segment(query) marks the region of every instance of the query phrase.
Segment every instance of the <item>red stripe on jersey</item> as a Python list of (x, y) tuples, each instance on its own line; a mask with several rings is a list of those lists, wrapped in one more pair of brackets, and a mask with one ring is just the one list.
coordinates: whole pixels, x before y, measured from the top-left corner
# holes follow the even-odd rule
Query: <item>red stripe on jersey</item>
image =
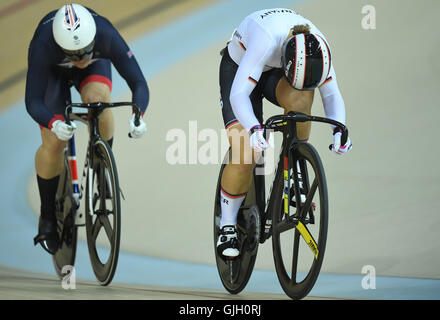
[(258, 81), (250, 77), (248, 77), (248, 80), (255, 84), (256, 86), (258, 82)]
[(110, 79), (104, 76), (100, 75), (91, 75), (87, 77), (81, 82), (79, 90), (81, 93), (82, 88), (87, 84), (91, 82), (98, 82), (102, 83), (107, 84), (111, 92), (112, 88), (112, 83)]
[(320, 88), (321, 87), (332, 80), (333, 80), (331, 76), (325, 80), (319, 87)]
[(227, 129), (232, 126), (240, 122), (237, 120), (234, 121), (230, 122), (232, 123), (226, 124), (228, 125), (224, 128)]
[[(64, 116), (60, 114), (55, 114), (53, 118), (50, 121), (48, 125), (48, 129), (51, 130), (53, 126), (53, 123), (57, 120), (65, 121)], [(43, 126), (40, 125), (40, 128), (43, 129)]]

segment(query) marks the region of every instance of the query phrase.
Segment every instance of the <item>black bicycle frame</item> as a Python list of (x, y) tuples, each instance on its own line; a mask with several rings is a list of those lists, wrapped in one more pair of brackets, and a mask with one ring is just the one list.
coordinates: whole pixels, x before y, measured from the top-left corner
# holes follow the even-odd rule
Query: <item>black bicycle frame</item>
[[(333, 125), (341, 129), (342, 133), (341, 144), (345, 144), (348, 137), (348, 131), (345, 125), (337, 121), (331, 119), (294, 112), (290, 112), (285, 115), (278, 115), (270, 117), (265, 123), (263, 127), (265, 131), (272, 130), (275, 132), (282, 131), (283, 135), (283, 141), (275, 176), (271, 187), (268, 201), (266, 206), (265, 183), (264, 175), (259, 175), (254, 173), (255, 189), (257, 205), (261, 214), (261, 221), (262, 227), (265, 226), (266, 230), (261, 230), (265, 235), (263, 242), (270, 236), (269, 231), (271, 222), (266, 225), (266, 221), (271, 221), (271, 215), (280, 195), (276, 194), (274, 191), (277, 185), (284, 182), (283, 190), (284, 206), (284, 210), (287, 215), (290, 207), (290, 202), (289, 168), (293, 168), (296, 177), (298, 173), (296, 165), (292, 165), (293, 159), (289, 156), (295, 147), (295, 144), (306, 143), (306, 142), (298, 139), (296, 124), (298, 122), (306, 122), (310, 121), (326, 123)], [(299, 182), (294, 178), (294, 191), (297, 199), (300, 199)], [(255, 168), (264, 169), (264, 160), (262, 164), (258, 164)], [(310, 206), (311, 199), (307, 199), (304, 206)], [(312, 212), (310, 217), (312, 224), (314, 219)], [(305, 168), (299, 168), (306, 175)], [(305, 189), (309, 190), (308, 180)], [(285, 174), (279, 174), (282, 170)], [(298, 208), (302, 205), (297, 201), (299, 203)], [(264, 151), (262, 156), (264, 157)]]

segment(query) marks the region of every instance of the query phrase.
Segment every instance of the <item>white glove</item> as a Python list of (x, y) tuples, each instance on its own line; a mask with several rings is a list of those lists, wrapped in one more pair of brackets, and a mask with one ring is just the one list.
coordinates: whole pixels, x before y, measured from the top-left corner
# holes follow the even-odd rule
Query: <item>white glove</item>
[(134, 122), (135, 118), (135, 114), (133, 114), (129, 124), (130, 132), (130, 137), (134, 138), (138, 138), (142, 137), (145, 133), (147, 129), (146, 125), (141, 116), (139, 119), (139, 123), (140, 122), (138, 126), (136, 126)]
[(250, 139), (250, 145), (255, 151), (260, 152), (268, 148), (269, 144), (264, 137), (263, 133), (264, 133), (263, 129), (261, 127), (257, 129), (251, 134)]
[(77, 128), (76, 124), (72, 121), (70, 125), (61, 120), (57, 120), (53, 122), (51, 131), (55, 133), (58, 138), (59, 139), (65, 141), (71, 139), (74, 133)]
[(332, 146), (332, 151), (340, 155), (341, 155), (348, 152), (352, 149), (352, 143), (350, 138), (348, 136), (347, 139), (347, 143), (346, 141), (345, 145), (341, 146), (341, 140), (342, 132), (338, 131), (333, 135), (334, 141), (334, 142)]

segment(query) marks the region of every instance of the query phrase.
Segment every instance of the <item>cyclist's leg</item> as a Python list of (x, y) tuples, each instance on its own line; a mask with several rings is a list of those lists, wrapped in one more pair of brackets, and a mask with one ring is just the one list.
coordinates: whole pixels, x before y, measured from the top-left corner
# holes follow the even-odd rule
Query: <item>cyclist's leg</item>
[[(37, 181), (41, 202), (39, 232), (39, 236), (52, 236), (56, 233), (55, 212), (55, 198), (60, 174), (63, 169), (63, 151), (66, 145), (66, 142), (59, 140), (55, 134), (47, 128), (40, 127), (42, 142), (35, 155), (35, 165), (37, 177)], [(54, 71), (49, 78), (44, 101), (48, 109), (59, 118), (63, 119), (62, 115), (65, 106), (65, 102), (70, 100), (70, 89), (60, 70), (57, 70), (61, 72)], [(54, 243), (48, 243), (49, 246)]]
[(249, 135), (246, 131), (240, 124), (237, 123), (227, 129), (227, 132), (231, 148), (229, 161), (226, 165), (223, 172), (221, 180), (222, 217), (221, 226), (227, 224), (236, 224), (236, 219), (238, 211), (250, 187), (252, 180), (252, 173), (255, 166), (255, 156), (249, 144)]
[[(223, 120), (226, 128), (231, 148), (229, 156), (229, 160), (223, 171), (221, 179), (221, 186), (222, 216), (221, 225), (227, 224), (235, 224), (238, 210), (250, 186), (252, 179), (252, 174), (255, 163), (255, 157), (249, 144), (249, 135), (239, 123), (233, 112), (229, 97), (232, 85), (238, 66), (230, 57), (226, 48), (223, 55), (220, 66), (220, 94)], [(252, 103), (257, 117), (261, 117), (262, 99), (262, 94), (258, 87), (252, 92), (251, 97)]]
[(66, 145), (66, 142), (59, 140), (53, 132), (46, 128), (41, 129), (42, 144), (38, 149), (35, 158), (35, 165), (37, 176), (37, 181), (40, 195), (41, 205), (41, 218), (47, 220), (54, 220), (55, 216), (55, 196), (58, 185), (59, 176), (63, 168), (63, 151)]
[[(291, 111), (301, 112), (310, 115), (314, 96), (314, 91), (302, 91), (292, 88), (284, 76), (282, 69), (273, 69), (268, 75), (263, 92), (265, 98), (284, 109), (285, 114)], [(297, 134), (299, 139), (304, 140), (308, 140), (310, 135), (311, 127), (311, 122), (304, 122), (302, 123), (297, 123)], [(298, 173), (300, 174), (299, 163), (297, 163)], [(293, 204), (295, 201), (294, 195), (292, 196)], [(301, 196), (304, 202), (303, 194)], [(300, 181), (300, 189), (302, 187)]]
[(35, 163), (37, 175), (44, 179), (50, 179), (55, 177), (59, 175), (63, 168), (63, 151), (67, 142), (59, 140), (53, 132), (46, 128), (41, 128), (42, 145), (38, 148), (35, 159)]
[[(108, 86), (100, 82), (90, 82), (83, 86), (81, 93), (81, 96), (83, 103), (106, 102), (110, 102), (110, 90)], [(114, 118), (111, 110), (106, 108), (100, 116), (99, 121), (99, 127), (101, 136), (107, 141), (112, 139), (114, 132)]]
[[(225, 50), (220, 67), (220, 90), (223, 118), (229, 141), (231, 147), (229, 156), (229, 160), (222, 172), (220, 197), (221, 205), (221, 214), (219, 238), (217, 245), (222, 254), (231, 257), (239, 255), (236, 239), (236, 233), (235, 226), (237, 222), (237, 215), (240, 207), (249, 189), (252, 179), (252, 173), (255, 166), (255, 158), (259, 156), (254, 154), (249, 144), (249, 134), (239, 123), (234, 114), (229, 99), (231, 87), (238, 67)], [(258, 109), (256, 113), (257, 117), (261, 114), (262, 100), (262, 94), (260, 90), (254, 90), (251, 97), (254, 108)]]
[[(111, 62), (107, 59), (101, 59), (89, 65), (87, 68), (78, 70), (74, 82), (75, 86), (80, 93), (81, 97), (83, 103), (105, 102), (106, 103), (110, 102), (112, 85), (111, 78)], [(107, 141), (111, 148), (113, 144), (114, 126), (114, 117), (111, 109), (105, 109), (101, 114), (99, 118), (99, 131), (102, 138)], [(111, 194), (106, 187), (106, 194), (108, 198), (111, 198)]]
[[(264, 96), (270, 100), (275, 99), (278, 105), (284, 108), (286, 114), (291, 111), (301, 112), (310, 115), (314, 96), (314, 91), (302, 91), (292, 88), (284, 76), (281, 69), (276, 69), (272, 71), (264, 91)], [(311, 128), (311, 122), (297, 123), (297, 129), (298, 139), (305, 140), (309, 139)]]
[[(100, 59), (87, 67), (87, 68), (80, 70), (75, 85), (80, 93), (81, 97), (83, 103), (106, 102), (110, 102), (112, 85), (111, 70), (111, 64), (110, 60), (104, 59)], [(110, 109), (106, 109), (101, 115), (99, 121), (99, 127), (101, 136), (109, 142), (110, 146), (112, 145), (114, 130), (114, 119), (112, 111)]]
[[(301, 112), (306, 114), (310, 114), (314, 95), (314, 91), (301, 91), (291, 87), (284, 76), (282, 69), (274, 69), (267, 74), (263, 89), (263, 93), (264, 97), (274, 104), (283, 108), (286, 114), (291, 111)], [(310, 134), (311, 126), (310, 121), (305, 123), (297, 123), (297, 129), (298, 137), (303, 140), (307, 140)]]

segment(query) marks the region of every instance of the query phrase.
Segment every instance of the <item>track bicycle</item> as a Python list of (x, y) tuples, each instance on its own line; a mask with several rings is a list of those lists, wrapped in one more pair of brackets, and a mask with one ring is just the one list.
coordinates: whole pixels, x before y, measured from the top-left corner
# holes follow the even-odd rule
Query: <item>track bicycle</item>
[(259, 245), (272, 237), (272, 249), (277, 277), (285, 293), (292, 299), (300, 299), (306, 296), (313, 287), (318, 277), (323, 261), (327, 238), (328, 220), (328, 196), (326, 180), (323, 166), (317, 151), (309, 142), (297, 139), (296, 123), (311, 121), (331, 124), (342, 130), (342, 145), (347, 141), (348, 131), (344, 124), (331, 119), (293, 112), (283, 115), (277, 115), (269, 118), (263, 126), (266, 131), (281, 132), (283, 137), (279, 159), (269, 196), (266, 202), (265, 175), (258, 173), (264, 171), (264, 161), (259, 160), (254, 170), (252, 184), (237, 216), (237, 232), (240, 255), (232, 259), (226, 259), (217, 253), (216, 244), (218, 238), (221, 214), (220, 197), (221, 179), (223, 171), (230, 158), (230, 148), (226, 155), (220, 170), (217, 186), (214, 209), (214, 245), (217, 267), (221, 281), (226, 290), (232, 294), (236, 294), (243, 290), (248, 282), (254, 267)]
[[(111, 148), (107, 142), (100, 136), (98, 124), (100, 115), (105, 109), (124, 106), (131, 106), (135, 115), (135, 125), (139, 125), (140, 110), (137, 105), (130, 102), (106, 103), (72, 103), (67, 105), (64, 115), (67, 124), (70, 124), (71, 120), (77, 120), (89, 126), (89, 138), (81, 183), (79, 183), (74, 135), (69, 141), (64, 151), (64, 167), (60, 177), (55, 200), (58, 240), (58, 249), (52, 256), (53, 263), (57, 274), (61, 279), (65, 274), (64, 266), (74, 266), (77, 247), (78, 227), (85, 225), (89, 255), (94, 273), (99, 283), (104, 286), (108, 285), (114, 277), (118, 261), (121, 232), (121, 207), (119, 183), (115, 159)], [(84, 185), (85, 182), (85, 214), (80, 209), (80, 201), (83, 197)], [(86, 109), (86, 112), (73, 112), (73, 108)], [(44, 249), (50, 252), (45, 245), (41, 243)]]

